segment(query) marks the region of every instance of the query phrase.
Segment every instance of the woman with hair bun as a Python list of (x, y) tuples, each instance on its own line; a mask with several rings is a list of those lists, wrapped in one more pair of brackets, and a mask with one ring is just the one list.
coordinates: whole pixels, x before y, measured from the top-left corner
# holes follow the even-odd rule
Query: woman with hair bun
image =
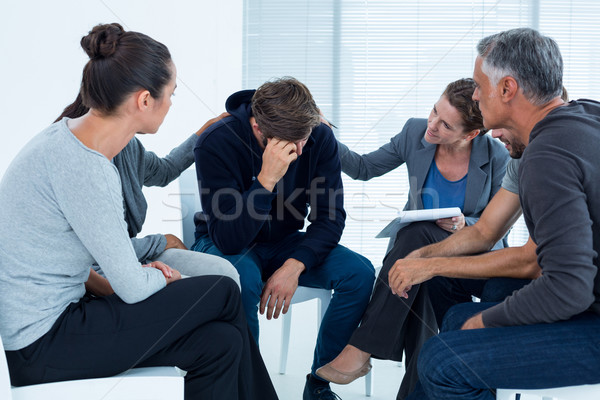
[[(228, 276), (240, 286), (239, 273), (229, 261), (221, 257), (188, 250), (179, 238), (171, 234), (154, 234), (138, 237), (146, 217), (147, 204), (142, 188), (146, 186), (157, 186), (164, 187), (180, 176), (180, 174), (194, 163), (193, 149), (199, 135), (209, 126), (223, 117), (218, 116), (209, 120), (197, 131), (176, 147), (164, 158), (160, 158), (154, 153), (145, 149), (141, 141), (135, 135), (126, 146), (111, 160), (119, 174), (122, 190), (125, 220), (132, 244), (140, 262), (146, 264), (152, 261), (160, 261), (176, 269), (186, 276), (217, 275)], [(88, 292), (95, 295), (108, 295), (114, 292), (98, 267), (93, 267), (86, 285)], [(65, 108), (61, 115), (53, 122), (57, 122), (66, 117), (73, 119), (85, 115), (90, 109), (83, 104), (81, 92), (74, 102)]]
[[(418, 352), (423, 343), (436, 333), (444, 313), (454, 299), (446, 299), (428, 288), (429, 282), (413, 286), (408, 295), (397, 296), (389, 289), (388, 274), (396, 262), (418, 248), (442, 240), (465, 226), (474, 224), (490, 200), (500, 188), (509, 156), (501, 143), (486, 134), (478, 104), (471, 98), (476, 84), (470, 77), (449, 83), (434, 106), (428, 118), (412, 118), (407, 121), (401, 132), (379, 149), (361, 156), (339, 142), (342, 171), (354, 179), (367, 180), (384, 174), (405, 163), (409, 174), (410, 190), (405, 210), (457, 207), (461, 209), (460, 215), (431, 222), (416, 222), (401, 228), (393, 238), (393, 246), (384, 259), (382, 268), (376, 281), (372, 297), (359, 327), (354, 332), (347, 346), (333, 361), (316, 371), (317, 375), (332, 382), (346, 384), (370, 371), (369, 357), (401, 361), (405, 353), (406, 372), (397, 398), (402, 399), (412, 391), (417, 380), (416, 365)], [(470, 289), (481, 296), (488, 281), (480, 280)], [(504, 247), (505, 243), (500, 240), (495, 248)]]
[[(5, 346), (12, 385), (19, 386), (56, 381), (111, 376), (135, 367), (174, 365), (186, 371), (185, 399), (277, 399), (276, 395), (256, 345), (250, 336), (241, 306), (239, 288), (231, 277), (203, 276), (181, 280), (180, 272), (160, 262), (141, 265), (132, 246), (123, 216), (123, 200), (118, 172), (111, 161), (131, 140), (136, 133), (156, 133), (168, 111), (176, 84), (176, 70), (168, 50), (164, 45), (141, 33), (124, 31), (119, 24), (97, 25), (80, 43), (90, 58), (84, 69), (81, 87), (82, 104), (90, 110), (77, 119), (64, 118), (42, 131), (27, 144), (12, 162), (0, 183), (0, 280), (0, 333)], [(94, 262), (102, 268), (115, 293), (104, 297), (85, 297), (85, 283)]]

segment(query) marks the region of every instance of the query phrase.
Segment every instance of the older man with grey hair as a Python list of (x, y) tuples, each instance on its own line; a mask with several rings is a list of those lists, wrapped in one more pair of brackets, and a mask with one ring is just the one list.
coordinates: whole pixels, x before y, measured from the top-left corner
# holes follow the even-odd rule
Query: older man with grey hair
[(590, 100), (579, 100), (566, 103), (561, 99), (563, 66), (560, 51), (555, 41), (529, 28), (505, 31), (480, 40), (473, 76), (478, 86), (473, 97), (480, 102), (486, 128), (506, 128), (500, 137), (513, 157), (522, 158), (519, 174), (520, 200), (528, 230), (537, 247), (538, 262), (543, 275), (500, 303), (464, 304), (453, 307), (446, 316), (441, 334), (427, 342), (421, 352), (418, 364), (420, 383), (409, 399), (495, 399), (494, 388), (541, 388), (600, 383), (600, 348), (597, 344), (600, 327), (600, 278), (598, 274), (600, 243), (600, 171), (600, 103)]

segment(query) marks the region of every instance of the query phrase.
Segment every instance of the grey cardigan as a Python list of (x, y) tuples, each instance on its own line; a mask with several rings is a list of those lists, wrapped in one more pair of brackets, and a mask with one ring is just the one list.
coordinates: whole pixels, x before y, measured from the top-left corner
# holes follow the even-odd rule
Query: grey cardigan
[(150, 235), (140, 238), (135, 237), (141, 230), (146, 217), (147, 205), (142, 189), (143, 186), (159, 186), (164, 187), (174, 180), (194, 162), (193, 148), (198, 138), (194, 133), (188, 139), (175, 148), (164, 158), (160, 158), (154, 153), (146, 150), (140, 141), (135, 136), (127, 145), (112, 161), (117, 168), (121, 181), (125, 212), (125, 219), (134, 248), (140, 260), (153, 259), (165, 250), (166, 240), (163, 234)]
[[(392, 170), (405, 163), (408, 171), (410, 188), (408, 201), (403, 209), (407, 210), (422, 209), (421, 193), (426, 177), (435, 154), (436, 145), (425, 141), (424, 136), (427, 126), (427, 119), (413, 118), (407, 121), (400, 133), (391, 138), (390, 142), (370, 153), (362, 155), (352, 151), (345, 145), (338, 141), (339, 151), (343, 172), (354, 179), (365, 180), (380, 176)], [(467, 225), (471, 225), (476, 222), (484, 209), (494, 195), (500, 188), (509, 158), (508, 153), (500, 142), (487, 135), (480, 135), (474, 139), (469, 164), (464, 207), (463, 212)]]

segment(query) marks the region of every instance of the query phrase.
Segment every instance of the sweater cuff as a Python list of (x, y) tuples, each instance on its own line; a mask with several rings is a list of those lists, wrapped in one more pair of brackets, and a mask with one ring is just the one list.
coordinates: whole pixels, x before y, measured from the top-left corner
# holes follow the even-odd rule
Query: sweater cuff
[(194, 162), (194, 148), (197, 141), (199, 137), (194, 133), (179, 146), (172, 151), (173, 160), (180, 164), (180, 169), (182, 172), (192, 165)]
[(318, 258), (314, 251), (308, 247), (304, 247), (300, 246), (293, 252), (289, 258), (293, 258), (303, 263), (306, 269), (305, 272), (310, 270), (314, 266), (318, 263)]
[(134, 249), (136, 253), (137, 258), (140, 262), (144, 262), (147, 260), (152, 260), (164, 251), (166, 247), (167, 243), (166, 237), (161, 234), (153, 234), (140, 238), (131, 238), (131, 242)]
[(505, 308), (505, 302), (496, 305), (483, 311), (482, 314), (482, 319), (483, 323), (486, 328), (497, 327), (509, 326), (514, 325), (507, 314)]
[(273, 200), (277, 195), (276, 188), (272, 192), (263, 187), (259, 180), (256, 178), (248, 191), (248, 195), (247, 202), (249, 209), (253, 209), (257, 211), (261, 214), (268, 213), (271, 209)]
[(167, 242), (166, 236), (161, 234), (157, 234), (159, 235), (158, 243), (156, 247), (156, 254), (152, 256), (155, 257), (159, 257), (157, 256), (166, 250)]

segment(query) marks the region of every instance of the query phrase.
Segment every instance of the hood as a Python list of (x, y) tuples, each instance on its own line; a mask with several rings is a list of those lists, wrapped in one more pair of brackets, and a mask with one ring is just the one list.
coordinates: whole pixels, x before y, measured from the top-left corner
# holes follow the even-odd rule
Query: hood
[(256, 90), (244, 90), (235, 93), (230, 96), (227, 100), (225, 105), (226, 111), (239, 120), (248, 122), (249, 118), (252, 116), (251, 105), (251, 100)]

